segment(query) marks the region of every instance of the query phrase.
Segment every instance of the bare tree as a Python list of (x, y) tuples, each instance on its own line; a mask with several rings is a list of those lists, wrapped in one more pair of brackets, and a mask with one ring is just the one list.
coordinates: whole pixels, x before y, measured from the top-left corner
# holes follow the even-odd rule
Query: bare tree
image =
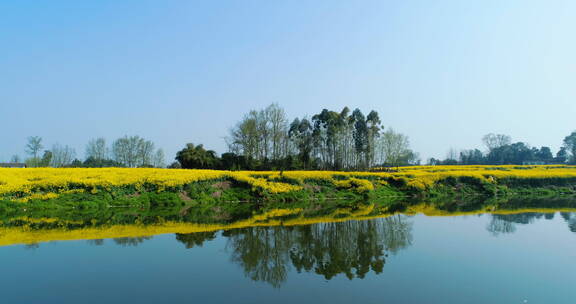
[(164, 153), (162, 149), (158, 149), (154, 155), (152, 165), (155, 167), (159, 168), (163, 168), (166, 166), (165, 161), (165, 157)]
[(152, 157), (154, 150), (154, 144), (150, 141), (148, 141), (138, 136), (125, 136), (114, 141), (112, 148), (112, 152), (114, 160), (128, 167), (147, 166), (152, 165)]
[(409, 147), (409, 141), (408, 137), (400, 133), (395, 132), (392, 128), (390, 128), (382, 133), (378, 141), (377, 150), (380, 157), (380, 160), (383, 165), (392, 166), (399, 166), (402, 162), (417, 158), (417, 155), (412, 152)]
[(447, 153), (446, 159), (449, 160), (458, 161), (460, 157), (460, 152), (457, 150), (453, 148), (450, 148)]
[(262, 132), (259, 129), (258, 125), (260, 125), (258, 112), (254, 111), (250, 111), (235, 127), (230, 130), (230, 134), (227, 140), (229, 146), (229, 150), (253, 159), (260, 159), (262, 154), (261, 147)]
[(155, 146), (153, 142), (146, 140), (145, 140), (141, 138), (138, 142), (138, 159), (141, 167), (147, 166), (151, 166), (153, 161), (154, 146)]
[(103, 138), (97, 138), (89, 141), (86, 147), (86, 158), (92, 158), (96, 160), (102, 160), (107, 159), (108, 153), (108, 149), (106, 145), (106, 140)]
[(482, 138), (483, 142), (488, 149), (490, 151), (491, 151), (496, 148), (503, 146), (508, 145), (511, 143), (511, 137), (507, 135), (502, 134), (498, 134), (490, 133), (486, 135)]
[(137, 136), (132, 136), (130, 137), (126, 136), (115, 140), (112, 147), (112, 151), (114, 158), (114, 160), (128, 167), (136, 167), (137, 163), (138, 155), (138, 143), (140, 138)]
[(59, 144), (54, 144), (51, 151), (52, 153), (50, 164), (53, 167), (63, 167), (71, 163), (75, 157), (75, 150), (67, 145), (63, 146)]
[(275, 103), (267, 107), (265, 111), (267, 113), (266, 117), (270, 123), (270, 132), (272, 147), (272, 159), (279, 159), (287, 155), (287, 149), (288, 121), (285, 112), (279, 105)]

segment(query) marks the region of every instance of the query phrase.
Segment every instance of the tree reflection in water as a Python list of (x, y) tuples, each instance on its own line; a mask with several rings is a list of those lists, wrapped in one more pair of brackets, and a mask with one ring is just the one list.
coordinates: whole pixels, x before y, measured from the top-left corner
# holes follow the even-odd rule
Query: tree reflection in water
[[(547, 213), (531, 212), (529, 213), (507, 214), (492, 214), (490, 223), (488, 224), (486, 229), (495, 236), (504, 234), (515, 233), (517, 224), (525, 225), (530, 224), (539, 219), (553, 220), (555, 215), (553, 212)], [(560, 212), (560, 214), (567, 224), (571, 232), (576, 232), (576, 214), (568, 212)]]
[(210, 241), (216, 239), (216, 231), (210, 232), (203, 232), (183, 234), (177, 233), (176, 236), (176, 240), (177, 240), (184, 244), (187, 249), (190, 249), (196, 247), (201, 247), (205, 241)]
[[(253, 280), (266, 282), (277, 288), (286, 281), (289, 270), (292, 266), (299, 272), (313, 272), (323, 276), (329, 280), (341, 273), (350, 279), (363, 278), (371, 271), (377, 274), (383, 272), (386, 256), (412, 244), (412, 224), (405, 215), (396, 215), (391, 217), (364, 221), (353, 221), (297, 226), (253, 227), (223, 231), (222, 235), (228, 238), (226, 249), (231, 252), (231, 260), (242, 267), (246, 276)], [(214, 239), (215, 233), (178, 234), (176, 238), (189, 248), (202, 245), (204, 241)]]
[(145, 241), (154, 238), (151, 236), (143, 236), (141, 237), (129, 237), (115, 238), (113, 239), (115, 243), (124, 247), (135, 247), (139, 245)]
[(565, 221), (567, 223), (570, 230), (572, 232), (576, 233), (576, 215), (575, 213), (561, 212), (560, 214)]

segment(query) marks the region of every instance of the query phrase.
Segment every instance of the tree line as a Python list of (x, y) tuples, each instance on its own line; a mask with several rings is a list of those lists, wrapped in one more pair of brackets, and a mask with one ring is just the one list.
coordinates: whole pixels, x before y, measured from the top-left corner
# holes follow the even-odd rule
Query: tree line
[[(165, 167), (165, 158), (163, 150), (155, 148), (155, 144), (151, 141), (138, 136), (126, 136), (116, 139), (109, 147), (105, 138), (96, 138), (89, 141), (86, 146), (84, 161), (76, 158), (76, 150), (67, 145), (54, 144), (50, 149), (44, 150), (44, 146), (42, 142), (42, 138), (37, 136), (32, 136), (28, 138), (25, 150), (29, 157), (24, 161), (28, 167)], [(19, 157), (16, 155), (12, 157), (11, 162), (16, 163), (22, 162)]]
[(486, 148), (485, 152), (478, 149), (474, 149), (458, 151), (451, 149), (445, 159), (441, 160), (433, 158), (428, 160), (428, 164), (433, 165), (503, 165), (510, 164), (515, 165), (538, 164), (576, 164), (576, 130), (564, 138), (562, 145), (558, 152), (554, 155), (549, 147), (543, 146), (539, 148), (530, 146), (529, 144), (522, 142), (512, 142), (510, 135), (490, 133), (484, 136), (482, 140)]
[(293, 170), (297, 169), (314, 170), (362, 170), (378, 166), (395, 166), (419, 164), (419, 155), (410, 149), (408, 137), (389, 128), (384, 128), (377, 111), (372, 110), (365, 116), (359, 108), (352, 111), (347, 107), (338, 112), (325, 109), (311, 117), (294, 118), (290, 123), (285, 112), (278, 104), (273, 104), (263, 109), (250, 111), (238, 123), (232, 127), (226, 140), (229, 151), (219, 157), (213, 150), (207, 150), (201, 145), (187, 144), (185, 148), (177, 153), (175, 167), (190, 168), (210, 168), (244, 170), (274, 170), (280, 169)]
[[(225, 141), (229, 150), (221, 155), (202, 146), (189, 143), (178, 152), (170, 168), (188, 168), (234, 170), (365, 170), (383, 167), (394, 167), (420, 164), (419, 155), (411, 149), (408, 137), (389, 127), (385, 128), (378, 113), (373, 110), (366, 115), (359, 109), (351, 110), (346, 106), (340, 111), (325, 109), (309, 117), (299, 117), (289, 120), (284, 109), (277, 104), (272, 104), (263, 109), (249, 111), (230, 129)], [(26, 151), (29, 156), (24, 162), (30, 167), (165, 167), (163, 149), (156, 149), (154, 143), (138, 136), (125, 136), (117, 139), (109, 145), (104, 138), (96, 138), (89, 141), (86, 148), (84, 161), (76, 158), (76, 151), (68, 145), (54, 144), (50, 149), (44, 150), (41, 137), (33, 136), (28, 138)], [(430, 158), (426, 164), (437, 165), (576, 164), (576, 130), (564, 138), (562, 146), (554, 155), (549, 147), (533, 147), (523, 142), (513, 142), (509, 135), (491, 133), (481, 139), (487, 149), (450, 150), (445, 159)], [(16, 163), (22, 162), (17, 155), (10, 160)]]

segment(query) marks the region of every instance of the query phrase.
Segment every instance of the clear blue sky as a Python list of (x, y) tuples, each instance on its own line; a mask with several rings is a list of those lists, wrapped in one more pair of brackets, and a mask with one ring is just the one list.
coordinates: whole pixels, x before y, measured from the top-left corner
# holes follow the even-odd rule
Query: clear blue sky
[(111, 141), (119, 136), (136, 134), (152, 140), (165, 150), (168, 162), (186, 142), (200, 143), (221, 153), (226, 149), (223, 138), (244, 112), (276, 102), (285, 108), (290, 118), (314, 114), (324, 108), (339, 110), (345, 106), (380, 112), (384, 125), (409, 135), (413, 147), (423, 157), (444, 157), (449, 148), (459, 149), (481, 147), (481, 136), (490, 132), (510, 134), (515, 141), (525, 141), (535, 146), (547, 145), (556, 150), (564, 137), (576, 128), (576, 38), (576, 1), (399, 1), (247, 1), (51, 1), (0, 1), (0, 160), (8, 160), (13, 153), (23, 156), (26, 138), (31, 135), (42, 136), (47, 147), (55, 143), (72, 145), (82, 157), (86, 142), (91, 138), (102, 136)]

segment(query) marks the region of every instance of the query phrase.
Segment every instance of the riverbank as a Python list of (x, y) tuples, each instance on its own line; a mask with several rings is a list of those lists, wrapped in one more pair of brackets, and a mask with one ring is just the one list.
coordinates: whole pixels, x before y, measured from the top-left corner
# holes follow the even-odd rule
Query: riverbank
[(65, 169), (45, 168), (23, 169), (0, 169), (0, 211), (5, 213), (15, 209), (75, 209), (136, 206), (147, 207), (185, 206), (191, 204), (218, 205), (225, 206), (233, 203), (248, 202), (258, 205), (266, 205), (272, 202), (382, 200), (392, 202), (409, 197), (430, 198), (439, 197), (472, 196), (503, 197), (521, 195), (562, 195), (576, 193), (576, 166), (429, 166), (403, 167), (387, 172), (288, 171), (238, 171), (106, 168), (92, 169)]

